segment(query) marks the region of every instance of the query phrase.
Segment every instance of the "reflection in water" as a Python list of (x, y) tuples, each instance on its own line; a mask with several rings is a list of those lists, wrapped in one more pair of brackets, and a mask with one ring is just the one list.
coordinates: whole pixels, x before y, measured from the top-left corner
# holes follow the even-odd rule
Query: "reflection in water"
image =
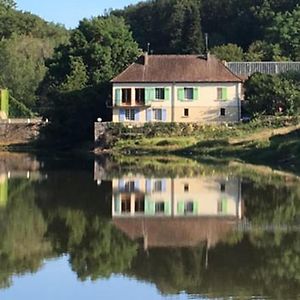
[[(14, 290), (11, 279), (14, 274), (23, 275), (27, 272), (37, 272), (45, 262), (47, 270), (48, 259), (68, 255), (70, 267), (80, 280), (108, 278), (113, 274), (121, 274), (127, 278), (133, 278), (155, 284), (162, 294), (177, 294), (182, 291), (194, 297), (222, 298), (232, 296), (244, 298), (255, 296), (296, 299), (300, 290), (300, 237), (298, 231), (278, 230), (279, 226), (290, 225), (299, 226), (300, 206), (300, 192), (299, 183), (290, 177), (276, 176), (272, 173), (262, 174), (243, 168), (232, 169), (228, 167), (203, 165), (187, 162), (157, 163), (149, 175), (149, 164), (145, 170), (124, 167), (113, 162), (102, 161), (95, 169), (100, 171), (95, 174), (96, 183), (92, 171), (94, 162), (86, 160), (63, 160), (40, 163), (33, 159), (31, 168), (28, 157), (26, 168), (18, 168), (6, 158), (6, 162), (1, 166), (0, 189), (0, 285)], [(243, 232), (243, 224), (254, 224), (254, 228)], [(272, 230), (263, 230), (266, 225), (279, 225)]]

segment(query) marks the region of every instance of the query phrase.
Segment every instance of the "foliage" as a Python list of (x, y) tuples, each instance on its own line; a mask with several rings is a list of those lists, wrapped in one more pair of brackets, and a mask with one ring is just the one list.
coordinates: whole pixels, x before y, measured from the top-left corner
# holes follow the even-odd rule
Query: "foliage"
[(275, 76), (264, 74), (256, 73), (251, 76), (245, 83), (245, 100), (249, 102), (248, 109), (252, 114), (273, 115), (279, 112), (290, 115), (298, 113), (300, 108), (300, 91), (294, 83), (279, 76)]
[(99, 116), (104, 120), (110, 119), (110, 115), (106, 105), (109, 97), (110, 89), (108, 83), (109, 80), (120, 72), (134, 60), (140, 54), (137, 45), (134, 41), (128, 28), (125, 24), (123, 19), (114, 16), (106, 17), (97, 17), (90, 20), (84, 19), (72, 33), (70, 38), (70, 42), (66, 45), (62, 45), (56, 49), (53, 58), (49, 59), (47, 63), (48, 71), (39, 89), (40, 99), (39, 105), (41, 113), (50, 119), (52, 128), (48, 128), (56, 138), (65, 141), (76, 142), (80, 140), (92, 140), (93, 132), (93, 123)]
[(217, 56), (220, 60), (229, 61), (243, 61), (244, 57), (243, 49), (235, 44), (229, 44), (225, 45), (217, 46), (211, 49), (211, 52)]

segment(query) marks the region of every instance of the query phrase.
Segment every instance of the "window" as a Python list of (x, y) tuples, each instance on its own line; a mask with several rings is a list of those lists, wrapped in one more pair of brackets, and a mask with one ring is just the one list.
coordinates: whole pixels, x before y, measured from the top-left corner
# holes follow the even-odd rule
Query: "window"
[(217, 207), (217, 211), (218, 213), (222, 213), (223, 211), (223, 203), (220, 199), (220, 201), (218, 201)]
[(129, 181), (125, 183), (125, 187), (124, 188), (125, 192), (133, 192), (135, 188), (135, 184), (134, 181)]
[(135, 110), (133, 109), (126, 109), (125, 112), (125, 119), (127, 120), (134, 121), (135, 119)]
[(139, 212), (141, 213), (145, 211), (145, 202), (144, 195), (140, 194), (141, 195), (136, 195), (135, 202), (135, 212)]
[(165, 89), (163, 88), (156, 88), (155, 91), (155, 99), (160, 100), (164, 100), (165, 98)]
[(162, 121), (162, 110), (160, 109), (153, 109), (153, 112), (154, 120), (158, 121)]
[(159, 214), (160, 213), (164, 213), (165, 209), (165, 203), (163, 202), (156, 202), (155, 205), (155, 213)]
[(184, 111), (184, 117), (188, 117), (189, 115), (189, 109), (185, 108)]
[(184, 98), (187, 100), (193, 100), (194, 96), (193, 98), (194, 95), (193, 88), (184, 88)]
[(135, 90), (135, 98), (136, 104), (145, 104), (145, 89), (143, 88), (138, 88), (136, 89)]
[(161, 180), (157, 180), (156, 182), (155, 180), (154, 187), (154, 191), (157, 192), (162, 192), (162, 181)]
[(185, 205), (184, 212), (185, 214), (192, 213), (193, 213), (194, 209), (194, 203), (192, 202), (186, 202)]
[(189, 184), (184, 184), (184, 192), (189, 192)]
[(225, 116), (226, 112), (225, 108), (221, 108), (220, 110), (220, 114), (221, 116)]
[(217, 88), (217, 100), (222, 100), (223, 98), (223, 88)]
[(221, 183), (220, 186), (220, 188), (221, 192), (225, 192), (226, 188), (226, 187), (225, 183)]
[(131, 104), (131, 89), (122, 89), (122, 103), (125, 104)]
[(123, 194), (125, 195), (121, 195), (121, 208), (122, 212), (126, 212), (127, 213), (131, 211), (131, 199), (130, 195), (129, 195)]

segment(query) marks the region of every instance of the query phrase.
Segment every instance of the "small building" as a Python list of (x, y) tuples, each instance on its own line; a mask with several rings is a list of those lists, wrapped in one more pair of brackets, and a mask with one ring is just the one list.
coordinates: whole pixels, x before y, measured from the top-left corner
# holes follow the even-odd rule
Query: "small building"
[(242, 80), (228, 69), (222, 62), (212, 55), (203, 56), (195, 55), (151, 55), (145, 54), (111, 81), (113, 86), (112, 97), (112, 122), (123, 122), (133, 124), (142, 124), (148, 122), (220, 123), (225, 122), (236, 122), (240, 121), (241, 110)]
[(9, 114), (9, 93), (7, 89), (0, 89), (0, 120), (3, 119), (7, 119)]

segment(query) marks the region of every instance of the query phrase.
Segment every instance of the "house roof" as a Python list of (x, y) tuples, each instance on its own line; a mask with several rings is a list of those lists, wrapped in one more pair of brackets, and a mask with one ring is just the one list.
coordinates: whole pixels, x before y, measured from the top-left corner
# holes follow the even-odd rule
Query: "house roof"
[(204, 56), (194, 55), (143, 55), (137, 59), (137, 61), (132, 64), (126, 69), (112, 80), (113, 83), (127, 83), (150, 82), (241, 82), (242, 80), (228, 69), (222, 62), (212, 55), (208, 55), (207, 60)]
[(208, 241), (212, 246), (225, 239), (229, 233), (233, 231), (236, 225), (236, 219), (228, 217), (219, 218), (215, 217), (167, 218), (125, 218), (114, 218), (113, 221), (114, 225), (131, 239), (136, 240), (140, 238), (147, 237), (147, 243), (149, 248), (156, 247), (186, 247), (195, 246), (202, 242)]

